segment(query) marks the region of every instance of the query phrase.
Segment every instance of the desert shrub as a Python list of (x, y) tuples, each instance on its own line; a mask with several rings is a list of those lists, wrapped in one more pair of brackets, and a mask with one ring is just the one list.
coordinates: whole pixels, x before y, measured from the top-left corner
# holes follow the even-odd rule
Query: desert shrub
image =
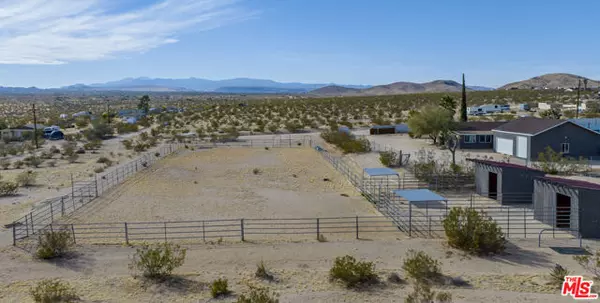
[(57, 147), (53, 145), (53, 146), (50, 147), (49, 151), (53, 154), (59, 154), (60, 152), (60, 151)]
[(221, 296), (225, 296), (229, 294), (228, 285), (228, 280), (226, 279), (217, 279), (212, 282), (211, 290), (211, 294), (213, 298), (217, 298)]
[(20, 173), (19, 173), (16, 178), (16, 182), (21, 186), (26, 187), (33, 185), (35, 183), (37, 176), (37, 172), (29, 171), (24, 171)]
[(554, 286), (558, 288), (562, 287), (564, 281), (564, 277), (569, 275), (569, 271), (565, 268), (563, 267), (559, 264), (555, 264), (550, 273), (548, 279), (548, 284)]
[(143, 277), (154, 279), (164, 278), (170, 276), (173, 270), (183, 265), (186, 254), (186, 249), (182, 248), (178, 245), (167, 243), (161, 243), (163, 244), (149, 245), (144, 245), (137, 249), (130, 264), (130, 269), (131, 269), (137, 272), (141, 272)]
[(419, 251), (409, 250), (406, 258), (403, 263), (402, 267), (408, 277), (411, 278), (418, 283), (430, 283), (437, 282), (442, 277), (441, 270), (441, 265), (439, 261), (435, 260), (428, 255), (424, 251)]
[(75, 144), (71, 142), (65, 142), (62, 146), (62, 150), (63, 150), (62, 154), (66, 156), (68, 156), (74, 154), (75, 154), (75, 152), (76, 144)]
[(113, 128), (109, 125), (105, 123), (100, 122), (98, 123), (94, 123), (92, 127), (93, 128), (86, 129), (83, 134), (86, 138), (89, 141), (102, 140), (106, 138), (107, 137), (112, 136), (113, 132)]
[(88, 142), (83, 145), (83, 148), (86, 150), (95, 150), (99, 149), (102, 145), (102, 141), (98, 140), (93, 140), (95, 141)]
[(153, 147), (157, 145), (158, 143), (158, 139), (154, 137), (152, 137), (147, 140), (146, 141), (148, 145)]
[(18, 190), (18, 184), (14, 182), (4, 181), (0, 181), (0, 197), (9, 196), (16, 194)]
[(266, 289), (263, 288), (259, 289), (253, 288), (248, 295), (240, 295), (235, 303), (279, 303), (276, 293), (271, 293)]
[(27, 166), (37, 168), (43, 163), (43, 159), (42, 159), (39, 157), (32, 155), (34, 156), (29, 156), (24, 158), (23, 161)]
[(257, 269), (255, 273), (255, 276), (258, 278), (265, 280), (272, 281), (274, 278), (272, 274), (270, 274), (264, 262), (264, 261), (261, 260), (261, 262), (257, 264)]
[(43, 159), (53, 159), (51, 158), (55, 155), (50, 151), (49, 150), (47, 151), (43, 151), (40, 153), (40, 157)]
[(18, 160), (13, 163), (13, 167), (16, 169), (20, 169), (24, 164), (24, 162), (20, 160)]
[(446, 292), (438, 292), (436, 295), (436, 301), (439, 303), (448, 303), (452, 302), (452, 296), (450, 293)]
[(155, 154), (155, 157), (160, 157), (161, 156), (160, 152), (155, 152), (154, 156)]
[(538, 155), (538, 161), (534, 163), (534, 167), (543, 171), (549, 174), (571, 175), (589, 170), (589, 166), (588, 165), (589, 161), (583, 158), (576, 159), (578, 158), (565, 157), (562, 153), (554, 151), (550, 146), (547, 146), (544, 152), (540, 152)]
[(145, 141), (149, 139), (149, 135), (147, 133), (143, 132), (139, 134), (139, 138), (140, 140)]
[(94, 167), (94, 172), (97, 174), (104, 172), (105, 169), (102, 167), (96, 167), (95, 169)]
[(586, 270), (590, 273), (594, 275), (595, 280), (600, 280), (600, 250), (598, 250), (592, 255), (591, 255), (574, 256), (574, 260)]
[(116, 125), (116, 129), (119, 134), (125, 134), (134, 132), (138, 131), (138, 126), (134, 124), (122, 123), (117, 123)]
[(257, 175), (261, 173), (261, 170), (258, 168), (254, 168), (252, 172), (253, 172), (253, 174)]
[(126, 150), (130, 150), (133, 149), (133, 144), (131, 140), (122, 140), (121, 142), (125, 148)]
[(385, 152), (380, 152), (380, 158), (379, 156), (380, 161), (383, 165), (387, 167), (391, 167), (395, 165), (398, 157), (397, 153), (392, 151), (389, 151)]
[(133, 148), (134, 151), (137, 152), (141, 152), (145, 151), (149, 148), (148, 144), (147, 144), (143, 142), (137, 141), (139, 142), (136, 142)]
[(393, 272), (388, 275), (387, 280), (389, 283), (396, 284), (400, 284), (404, 282), (400, 276), (397, 273)]
[(344, 132), (332, 131), (329, 131), (321, 133), (321, 137), (327, 142), (335, 145), (339, 148), (345, 153), (363, 153), (370, 152), (371, 150), (370, 142), (365, 139), (357, 139), (353, 136)]
[(0, 159), (0, 166), (5, 170), (6, 170), (10, 167), (12, 163), (10, 162), (11, 161), (5, 158), (1, 158), (3, 159)]
[(41, 259), (49, 259), (61, 257), (66, 253), (70, 251), (74, 245), (71, 233), (68, 229), (64, 228), (57, 231), (47, 230), (42, 233), (39, 237), (38, 245), (36, 251), (36, 256)]
[(377, 282), (378, 278), (374, 271), (375, 267), (372, 262), (364, 261), (358, 261), (352, 256), (347, 255), (345, 256), (336, 258), (333, 266), (330, 270), (330, 279), (340, 281), (347, 287), (355, 287), (365, 285), (373, 284)]
[(67, 156), (66, 158), (69, 163), (74, 163), (78, 160), (79, 156), (78, 154), (74, 153), (72, 154)]
[(113, 164), (112, 160), (108, 159), (110, 158), (104, 157), (100, 157), (96, 162), (100, 164), (105, 164), (107, 166), (111, 166)]
[(319, 233), (317, 237), (318, 242), (319, 242), (323, 243), (328, 241), (326, 237), (321, 233)]
[(48, 161), (46, 164), (50, 167), (55, 167), (56, 165), (56, 161), (52, 160), (53, 161)]
[(50, 303), (73, 302), (77, 301), (79, 299), (76, 293), (72, 287), (67, 283), (63, 282), (59, 280), (52, 279), (50, 280), (43, 280), (37, 283), (35, 287), (30, 290), (30, 294), (35, 303)]
[(473, 209), (469, 208), (452, 208), (448, 215), (443, 221), (444, 230), (450, 246), (472, 254), (482, 255), (499, 253), (504, 251), (506, 242), (501, 229), (494, 220), (483, 212), (480, 213)]

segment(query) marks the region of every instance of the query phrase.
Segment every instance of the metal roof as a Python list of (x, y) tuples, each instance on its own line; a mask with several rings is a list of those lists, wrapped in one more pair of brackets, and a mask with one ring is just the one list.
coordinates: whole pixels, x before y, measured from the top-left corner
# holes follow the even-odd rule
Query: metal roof
[(532, 168), (522, 165), (512, 163), (495, 161), (489, 160), (468, 158), (467, 161), (470, 161), (476, 163), (485, 164), (487, 165), (499, 167), (514, 168), (526, 170), (542, 172), (542, 171), (538, 169)]
[(586, 189), (595, 190), (600, 190), (600, 184), (585, 181), (570, 179), (556, 177), (544, 176), (545, 177), (540, 177), (536, 179), (544, 181), (546, 182), (553, 183), (561, 185), (570, 187)]
[(400, 174), (399, 173), (389, 168), (365, 168), (364, 171), (366, 173), (370, 176), (389, 176), (393, 175), (397, 176)]
[(412, 190), (394, 190), (393, 192), (396, 197), (400, 197), (405, 199), (411, 202), (421, 202), (442, 201), (446, 201), (447, 199), (429, 190), (425, 189), (414, 189)]
[(547, 130), (551, 128), (567, 122), (569, 120), (551, 119), (546, 119), (531, 117), (526, 117), (518, 119), (506, 123), (494, 129), (496, 131), (510, 132), (514, 133), (534, 135), (538, 134)]
[(469, 121), (467, 122), (462, 122), (458, 123), (456, 130), (465, 132), (466, 131), (490, 131), (495, 128), (499, 127), (507, 122), (499, 122), (477, 121)]

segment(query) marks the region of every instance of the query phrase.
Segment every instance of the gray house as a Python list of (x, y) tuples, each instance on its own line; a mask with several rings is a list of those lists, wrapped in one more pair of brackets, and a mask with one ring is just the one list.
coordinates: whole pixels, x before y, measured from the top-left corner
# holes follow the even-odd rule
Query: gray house
[(599, 202), (600, 192), (600, 184), (578, 180), (568, 179), (553, 177), (539, 177), (534, 182), (534, 197), (533, 202), (535, 219), (557, 228), (572, 229), (579, 230), (583, 238), (600, 238), (600, 206)]
[(492, 130), (494, 137), (494, 144), (493, 148), (495, 152), (509, 155), (528, 160), (533, 160), (537, 159), (539, 153), (544, 152), (547, 146), (551, 147), (554, 151), (561, 152), (563, 155), (573, 157), (588, 157), (600, 155), (600, 133), (579, 125), (568, 120), (548, 119), (543, 119), (531, 117), (526, 117), (508, 122)]
[(492, 129), (496, 128), (507, 122), (497, 122), (475, 121), (471, 121), (469, 122), (462, 122), (457, 125), (456, 129), (453, 133), (459, 138), (458, 143), (458, 149), (493, 149), (493, 134)]
[(524, 166), (510, 163), (479, 159), (467, 159), (474, 163), (476, 189), (476, 193), (496, 200), (502, 204), (531, 203), (533, 195), (535, 178), (544, 176), (544, 172)]

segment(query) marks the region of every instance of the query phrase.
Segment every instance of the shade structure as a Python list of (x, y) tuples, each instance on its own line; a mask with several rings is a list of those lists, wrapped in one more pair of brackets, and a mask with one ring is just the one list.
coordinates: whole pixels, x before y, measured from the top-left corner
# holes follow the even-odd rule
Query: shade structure
[(446, 201), (446, 198), (435, 193), (427, 189), (414, 189), (410, 190), (394, 190), (393, 192), (396, 197), (402, 198), (410, 202), (423, 202), (442, 201)]
[(389, 168), (365, 168), (364, 171), (367, 174), (372, 177), (379, 176), (399, 176), (399, 173)]

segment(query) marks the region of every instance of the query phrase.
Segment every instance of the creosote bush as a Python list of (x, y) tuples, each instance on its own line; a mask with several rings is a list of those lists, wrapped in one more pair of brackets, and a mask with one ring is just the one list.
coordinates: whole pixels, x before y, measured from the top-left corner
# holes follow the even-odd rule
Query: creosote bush
[(257, 264), (257, 269), (255, 273), (255, 276), (258, 278), (269, 281), (275, 280), (272, 274), (270, 274), (264, 262), (264, 261), (261, 260), (261, 262)]
[(30, 294), (35, 303), (59, 303), (74, 302), (78, 300), (79, 298), (74, 290), (68, 283), (59, 280), (53, 279), (48, 280), (43, 280), (37, 283), (35, 287), (30, 290)]
[(262, 288), (258, 289), (253, 287), (248, 295), (240, 295), (235, 303), (279, 303), (278, 297), (276, 293), (271, 293), (266, 289)]
[(211, 290), (211, 294), (213, 298), (219, 298), (217, 297), (227, 296), (230, 292), (228, 288), (228, 280), (226, 279), (220, 279), (222, 278), (215, 280), (212, 282)]
[(16, 176), (16, 181), (20, 186), (27, 187), (32, 185), (35, 183), (37, 176), (37, 172), (29, 171), (25, 171), (20, 173)]
[(405, 259), (402, 267), (408, 277), (419, 283), (426, 283), (431, 284), (439, 281), (442, 276), (440, 262), (432, 258), (423, 251), (419, 251), (409, 250)]
[(321, 133), (321, 137), (327, 142), (335, 145), (339, 148), (345, 153), (363, 153), (370, 152), (371, 150), (370, 142), (365, 139), (357, 139), (353, 136), (344, 132), (332, 131), (329, 131)]
[(444, 230), (450, 246), (475, 255), (484, 255), (500, 253), (504, 251), (506, 242), (501, 229), (494, 220), (483, 212), (479, 212), (470, 208), (452, 208), (448, 215), (443, 221)]
[(68, 229), (64, 228), (58, 231), (46, 230), (40, 235), (36, 252), (36, 256), (41, 259), (47, 259), (58, 258), (63, 256), (73, 248), (74, 244), (73, 239), (71, 233)]
[(17, 192), (19, 187), (17, 183), (8, 181), (0, 181), (0, 197), (15, 195)]
[(135, 272), (141, 272), (142, 276), (151, 279), (161, 279), (170, 276), (173, 270), (183, 265), (186, 254), (186, 249), (182, 248), (178, 245), (167, 243), (160, 243), (162, 244), (148, 245), (144, 245), (136, 250), (129, 267)]
[(378, 278), (374, 271), (375, 267), (372, 262), (364, 261), (358, 261), (352, 256), (347, 255), (345, 256), (336, 258), (333, 266), (330, 270), (330, 279), (333, 281), (339, 281), (349, 288), (363, 286), (378, 283)]
[(108, 159), (110, 158), (104, 157), (100, 157), (96, 162), (100, 164), (104, 164), (108, 167), (112, 165), (112, 160)]
[(380, 158), (379, 156), (380, 161), (384, 166), (389, 167), (396, 165), (397, 158), (398, 156), (396, 152), (388, 151), (386, 152), (380, 152)]

